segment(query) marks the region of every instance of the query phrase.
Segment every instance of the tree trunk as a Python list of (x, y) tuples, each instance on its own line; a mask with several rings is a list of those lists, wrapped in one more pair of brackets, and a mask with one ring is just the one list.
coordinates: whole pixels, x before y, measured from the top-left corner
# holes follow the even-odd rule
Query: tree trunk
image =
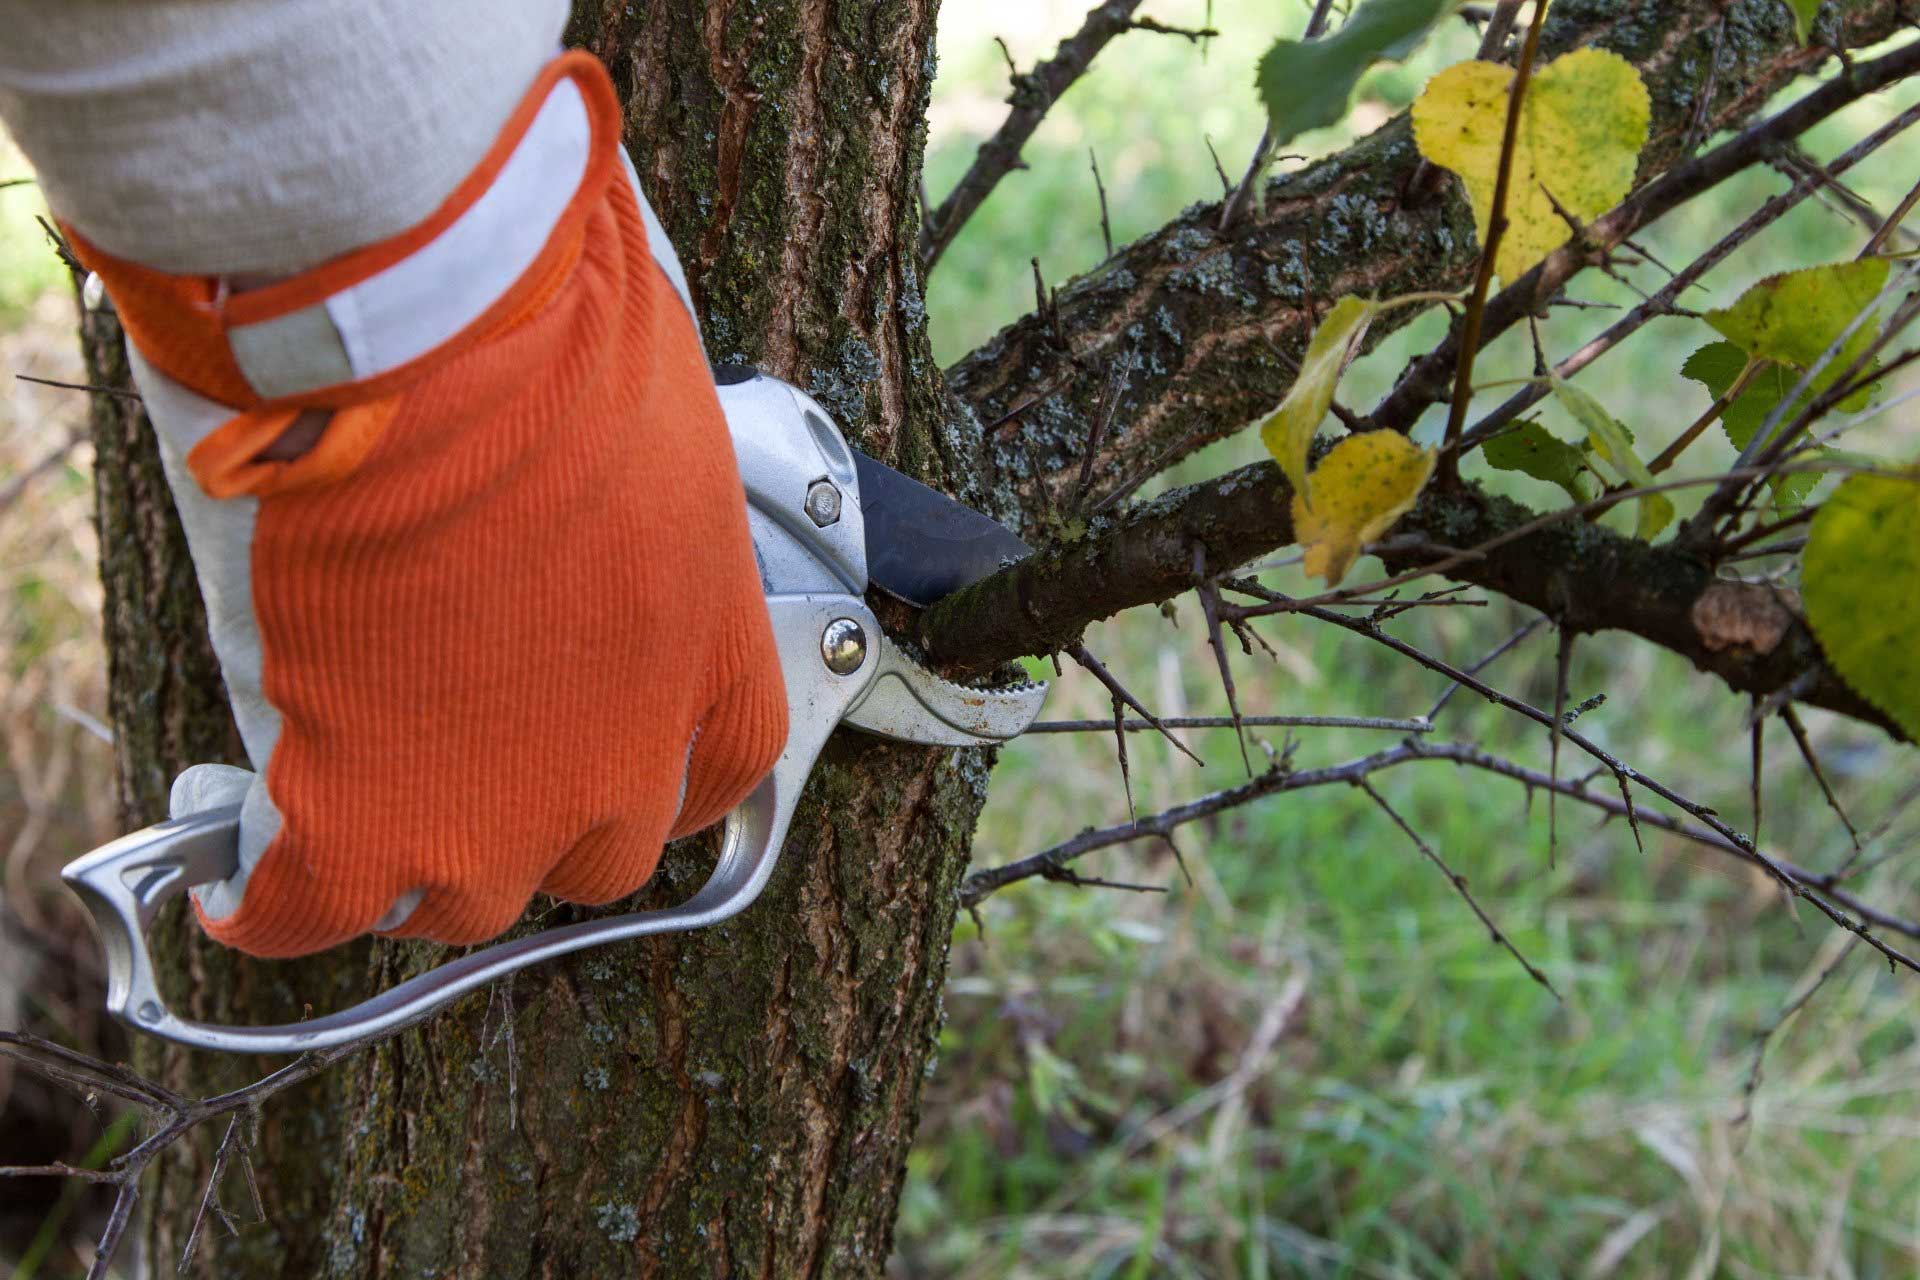
[[(849, 735), (831, 743), (793, 827), (778, 874), (754, 910), (716, 930), (627, 944), (546, 966), (342, 1065), (263, 1111), (256, 1160), (267, 1221), (233, 1237), (209, 1223), (193, 1266), (219, 1277), (878, 1274), (890, 1252), (892, 1221), (937, 1032), (957, 882), (985, 790), (986, 753), (907, 748)], [(782, 0), (754, 5), (658, 0), (581, 6), (569, 35), (611, 67), (628, 108), (629, 149), (689, 271), (715, 360), (751, 360), (812, 390), (866, 449), (941, 483), (946, 469), (934, 442), (952, 413), (926, 338), (915, 257), (916, 197), (935, 23), (933, 0)], [(138, 406), (102, 396), (95, 409), (103, 560), (122, 804), (131, 825), (161, 817), (171, 775), (194, 761), (239, 758), (184, 546)], [(343, 1006), (444, 958), (432, 945), (364, 942), (298, 963), (254, 963), (206, 943), (182, 912), (155, 929), (169, 996), (198, 1019), (265, 1022)], [(180, 1256), (210, 1166), (212, 1134), (171, 1158), (149, 1185), (147, 1239), (158, 1267)], [(202, 1092), (254, 1079), (272, 1064), (143, 1045), (143, 1066), (180, 1089)], [(706, 874), (712, 847), (699, 840), (672, 850), (642, 898), (652, 906), (686, 897)], [(96, 378), (124, 383), (125, 361), (110, 312), (87, 316), (83, 339)], [(585, 914), (546, 903), (520, 927), (531, 931)], [(249, 1199), (237, 1177), (224, 1193), (230, 1209)]]

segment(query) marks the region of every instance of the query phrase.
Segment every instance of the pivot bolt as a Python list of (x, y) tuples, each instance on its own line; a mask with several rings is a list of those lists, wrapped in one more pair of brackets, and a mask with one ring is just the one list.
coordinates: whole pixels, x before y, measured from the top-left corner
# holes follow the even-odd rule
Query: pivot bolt
[(830, 622), (823, 631), (821, 647), (824, 662), (828, 669), (839, 676), (851, 675), (863, 665), (867, 650), (867, 640), (862, 626), (852, 618), (839, 618)]
[(842, 510), (842, 497), (836, 486), (827, 479), (818, 479), (810, 485), (804, 500), (804, 510), (816, 525), (823, 528), (834, 524), (840, 519)]

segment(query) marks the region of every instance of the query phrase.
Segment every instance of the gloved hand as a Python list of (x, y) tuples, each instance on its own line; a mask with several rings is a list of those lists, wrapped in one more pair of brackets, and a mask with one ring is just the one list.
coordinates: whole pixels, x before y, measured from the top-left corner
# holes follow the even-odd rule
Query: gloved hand
[(175, 781), (175, 814), (242, 800), (240, 872), (198, 893), (199, 916), (212, 936), (256, 955), (302, 955), (372, 930), (457, 943), (482, 941), (512, 924), (536, 890), (593, 904), (631, 893), (651, 874), (664, 841), (716, 822), (766, 773), (786, 740), (786, 705), (731, 447), (670, 249), (649, 218), (618, 144), (620, 112), (602, 67), (572, 53), (548, 66), (483, 163), (424, 225), (276, 283), (238, 293), (216, 278), (164, 274), (112, 256), (70, 227), (77, 253), (102, 278), (135, 347), (134, 366), (185, 526), (237, 720), (257, 773), (203, 765)]

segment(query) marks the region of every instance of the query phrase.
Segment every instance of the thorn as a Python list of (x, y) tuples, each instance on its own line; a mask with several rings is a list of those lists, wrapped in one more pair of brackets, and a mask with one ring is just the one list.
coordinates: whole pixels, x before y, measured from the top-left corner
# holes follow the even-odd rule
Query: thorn
[(1126, 744), (1124, 705), (1117, 695), (1112, 697), (1113, 727), (1119, 764), (1128, 806), (1130, 822), (1137, 822), (1137, 815), (1131, 790), (1129, 765)]
[[(1564, 618), (1561, 622), (1557, 658), (1554, 702), (1550, 730), (1550, 780), (1557, 783), (1560, 748), (1565, 726), (1565, 716), (1570, 668), (1575, 644), (1575, 634), (1567, 629)], [(1549, 868), (1556, 866), (1557, 826), (1557, 790), (1550, 788), (1548, 793), (1549, 841)]]
[(1194, 886), (1194, 881), (1181, 850), (1170, 834), (1162, 832), (1161, 838), (1171, 852), (1182, 875), (1189, 889)]
[(1862, 849), (1860, 836), (1840, 804), (1820, 764), (1805, 728), (1792, 703), (1781, 706), (1780, 715), (1787, 724), (1804, 760), (1819, 786), (1827, 802), (1847, 832), (1856, 853)]
[(1644, 855), (1645, 847), (1639, 822), (1637, 808), (1629, 784), (1628, 778), (1622, 773), (1615, 772), (1614, 776), (1621, 793), (1627, 819), (1638, 851)]
[(1194, 549), (1193, 560), (1196, 589), (1208, 628), (1208, 642), (1215, 656), (1223, 688), (1226, 695), (1246, 773), (1249, 778), (1253, 776), (1245, 729), (1237, 698), (1237, 691), (1230, 667), (1230, 660), (1223, 638), (1219, 607), (1220, 602), (1217, 589), (1206, 577), (1205, 544), (1197, 544)]
[(1173, 745), (1197, 764), (1204, 767), (1204, 762), (1165, 727), (1161, 720), (1140, 703), (1082, 643), (1077, 642), (1064, 650), (1105, 686), (1113, 697), (1131, 707), (1145, 719)]
[(1223, 190), (1223, 197), (1231, 197), (1233, 190), (1233, 184), (1224, 168), (1217, 151), (1210, 137), (1203, 134), (1203, 138), (1222, 186)]
[(1089, 147), (1090, 164), (1099, 199), (1100, 213), (1100, 223), (1105, 249), (1105, 255), (1109, 260), (1113, 255), (1114, 249), (1107, 194), (1104, 187), (1093, 148)]
[[(1752, 720), (1750, 731), (1750, 797), (1752, 813), (1752, 838), (1756, 846), (1760, 843), (1763, 812), (1762, 777), (1765, 719), (1755, 716)], [(1760, 696), (1756, 694), (1753, 699), (1757, 707)]]

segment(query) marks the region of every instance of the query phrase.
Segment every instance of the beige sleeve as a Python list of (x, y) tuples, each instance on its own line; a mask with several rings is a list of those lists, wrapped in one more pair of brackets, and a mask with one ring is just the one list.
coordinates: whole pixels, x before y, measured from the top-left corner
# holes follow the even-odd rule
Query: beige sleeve
[(426, 218), (480, 160), (539, 69), (556, 52), (569, 0), (0, 0), (0, 118), (31, 161), (53, 211), (110, 253), (165, 270), (195, 274), (286, 275), (400, 231)]

